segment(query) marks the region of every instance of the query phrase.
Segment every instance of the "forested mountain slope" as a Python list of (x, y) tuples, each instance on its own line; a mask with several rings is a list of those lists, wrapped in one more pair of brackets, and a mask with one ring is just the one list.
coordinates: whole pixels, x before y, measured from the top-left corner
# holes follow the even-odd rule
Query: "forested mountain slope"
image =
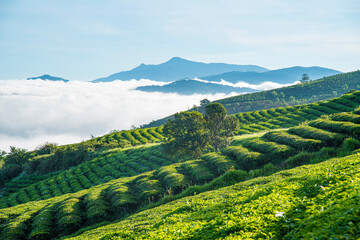
[(341, 73), (341, 72), (331, 69), (324, 68), (320, 67), (298, 67), (292, 67), (266, 71), (267, 72), (242, 72), (238, 71), (228, 72), (217, 75), (208, 76), (200, 77), (198, 78), (205, 80), (219, 82), (222, 80), (233, 83), (236, 83), (240, 81), (245, 82), (251, 84), (260, 84), (264, 82), (269, 81), (282, 84), (288, 84), (293, 83), (296, 81), (300, 81), (303, 73), (307, 74), (312, 79), (316, 79)]
[[(298, 105), (317, 102), (318, 101), (330, 99), (341, 96), (343, 94), (352, 90), (360, 90), (360, 71), (358, 71), (335, 75), (312, 81), (291, 86), (265, 91), (240, 95), (215, 101), (224, 105), (229, 113), (233, 114), (241, 112), (248, 112), (274, 108)], [(165, 124), (171, 116), (165, 118), (153, 121), (149, 124), (145, 124), (141, 127), (153, 127)], [(204, 111), (203, 107), (195, 107), (189, 111), (195, 110), (202, 112)]]
[(215, 101), (224, 105), (230, 113), (232, 113), (259, 110), (282, 106), (309, 103), (333, 98), (341, 95), (351, 90), (360, 90), (360, 71), (358, 71), (340, 74), (304, 83), (272, 90), (248, 94), (240, 95)]

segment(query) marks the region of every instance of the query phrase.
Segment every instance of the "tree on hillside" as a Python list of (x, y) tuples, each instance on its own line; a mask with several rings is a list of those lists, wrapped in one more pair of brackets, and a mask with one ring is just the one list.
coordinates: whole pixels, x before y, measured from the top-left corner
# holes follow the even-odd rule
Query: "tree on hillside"
[(21, 165), (27, 162), (28, 158), (28, 154), (29, 155), (26, 149), (19, 148), (11, 146), (10, 147), (10, 151), (7, 155), (5, 160), (5, 164), (14, 164)]
[(303, 75), (302, 73), (302, 77), (300, 81), (302, 83), (308, 82), (310, 79), (308, 75), (309, 74), (304, 73)]
[(164, 148), (167, 153), (183, 156), (199, 157), (204, 150), (211, 149), (217, 151), (228, 144), (228, 137), (232, 136), (233, 132), (238, 126), (238, 121), (235, 116), (227, 116), (227, 111), (223, 105), (219, 103), (211, 103), (205, 107), (205, 117), (200, 113), (195, 111), (189, 112), (182, 112), (175, 114), (174, 119), (167, 122), (164, 126), (163, 133), (168, 138), (164, 146)]
[(172, 154), (180, 156), (184, 156), (199, 157), (207, 144), (207, 137), (208, 133), (205, 127), (205, 120), (202, 114), (196, 111), (190, 112), (182, 112), (174, 114), (174, 119), (168, 121), (164, 126), (163, 131), (164, 135), (168, 138), (166, 143), (164, 146), (166, 152)]
[(219, 103), (212, 103), (207, 105), (205, 109), (205, 114), (206, 126), (209, 132), (209, 144), (215, 151), (219, 151), (220, 148), (228, 144), (228, 137), (232, 136), (234, 131), (238, 126), (238, 121), (235, 116), (228, 116), (227, 111), (223, 105)]
[(205, 98), (206, 99), (201, 100), (200, 102), (200, 106), (203, 107), (204, 107), (211, 103), (211, 101)]

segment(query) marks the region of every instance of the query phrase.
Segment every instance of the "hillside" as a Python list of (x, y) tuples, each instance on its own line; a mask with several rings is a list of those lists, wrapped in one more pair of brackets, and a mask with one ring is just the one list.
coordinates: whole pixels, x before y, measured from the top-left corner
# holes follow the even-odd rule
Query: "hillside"
[(170, 82), (185, 78), (191, 78), (201, 76), (218, 74), (231, 71), (250, 71), (259, 72), (268, 71), (265, 68), (254, 65), (240, 65), (220, 63), (204, 63), (191, 61), (177, 57), (174, 57), (168, 61), (161, 64), (155, 65), (148, 65), (142, 64), (134, 69), (113, 74), (107, 77), (100, 78), (92, 81), (93, 82), (107, 82), (117, 80), (145, 79), (149, 79), (157, 81)]
[(308, 165), (277, 173), (268, 177), (264, 177), (236, 184), (232, 186), (181, 199), (155, 208), (140, 212), (114, 224), (106, 224), (100, 227), (80, 233), (75, 237), (63, 239), (101, 239), (105, 240), (116, 239), (217, 239), (221, 238), (232, 239), (342, 239), (356, 239), (359, 235), (359, 204), (360, 158), (358, 153), (347, 157), (334, 159), (315, 165)]
[(274, 70), (263, 72), (242, 72), (236, 71), (224, 73), (217, 75), (198, 77), (201, 79), (211, 81), (219, 82), (222, 80), (224, 80), (231, 83), (244, 82), (251, 84), (260, 84), (267, 81), (274, 82), (282, 84), (290, 84), (301, 80), (301, 76), (305, 73), (308, 74), (311, 79), (316, 79), (342, 73), (341, 72), (331, 69), (324, 68), (320, 67), (293, 67)]
[(50, 81), (59, 81), (68, 82), (70, 81), (59, 77), (55, 77), (47, 74), (45, 74), (37, 77), (26, 78), (28, 79), (26, 80), (33, 80), (38, 79)]
[[(354, 72), (344, 73), (300, 84), (271, 90), (240, 95), (215, 101), (213, 102), (218, 102), (224, 105), (229, 113), (232, 114), (242, 112), (248, 112), (266, 109), (290, 106), (312, 103), (323, 100), (330, 99), (340, 96), (343, 94), (352, 90), (360, 90), (360, 71), (356, 71)], [(162, 119), (152, 121), (151, 123), (142, 125), (143, 128), (164, 125), (171, 116), (167, 117)], [(190, 110), (190, 111), (194, 110), (203, 112), (203, 108), (197, 107)]]
[[(225, 220), (235, 216), (228, 213), (238, 210), (240, 215), (246, 213), (246, 209), (259, 204), (257, 200), (261, 196), (265, 213), (271, 214), (274, 218), (268, 218), (261, 209), (253, 216), (257, 223), (269, 225), (291, 216), (297, 216), (294, 223), (304, 224), (309, 229), (315, 228), (306, 220), (316, 217), (316, 213), (292, 211), (292, 205), (301, 204), (306, 209), (315, 203), (319, 206), (330, 207), (319, 202), (325, 189), (331, 192), (326, 198), (330, 201), (341, 200), (340, 193), (330, 180), (349, 186), (349, 192), (356, 190), (354, 183), (336, 174), (329, 178), (328, 171), (350, 173), (357, 178), (359, 159), (357, 155), (346, 158), (331, 160), (327, 163), (281, 172), (266, 178), (257, 177), (270, 175), (275, 172), (305, 164), (321, 162), (330, 158), (349, 155), (360, 146), (360, 142), (356, 140), (360, 135), (360, 112), (359, 108), (352, 112), (360, 103), (360, 93), (356, 92), (333, 100), (317, 104), (317, 110), (343, 113), (309, 118), (309, 111), (316, 111), (313, 104), (273, 111), (283, 114), (256, 123), (250, 117), (247, 121), (266, 127), (266, 122), (285, 116), (289, 125), (295, 126), (288, 129), (281, 129), (239, 136), (234, 138), (231, 145), (219, 153), (206, 153), (201, 158), (180, 162), (161, 153), (161, 146), (153, 145), (98, 150), (94, 153), (93, 158), (65, 171), (54, 172), (44, 178), (34, 178), (15, 179), (7, 184), (5, 195), (0, 201), (0, 234), (6, 239), (49, 239), (68, 236), (80, 229), (78, 239), (98, 238), (109, 234), (105, 239), (116, 239), (121, 236), (127, 238), (134, 236), (145, 239), (152, 238), (154, 233), (164, 237), (161, 231), (182, 230), (184, 235), (196, 239), (203, 237), (208, 239), (209, 234), (214, 237), (229, 236), (240, 231), (228, 231), (226, 226), (221, 227)], [(119, 137), (132, 135), (131, 132), (112, 133), (101, 138), (88, 140), (93, 144), (104, 139), (122, 141)], [(284, 237), (289, 231), (276, 231), (271, 227), (266, 233)], [(150, 133), (150, 130), (138, 130), (135, 140)], [(261, 234), (254, 228), (241, 231), (241, 234)], [(351, 230), (340, 228), (336, 234), (352, 234)], [(137, 227), (136, 233), (130, 231), (132, 224), (139, 226), (144, 223), (143, 227)], [(271, 204), (274, 196), (280, 196), (278, 204)], [(177, 224), (173, 217), (187, 217)], [(202, 222), (200, 216), (205, 213), (209, 218)], [(242, 208), (235, 207), (237, 201), (243, 201)], [(346, 209), (333, 214), (345, 214), (350, 208)], [(122, 220), (113, 226), (108, 224), (118, 219)], [(96, 229), (102, 220), (106, 226)], [(187, 228), (188, 224), (196, 224), (197, 228)], [(315, 120), (296, 126), (300, 121)], [(186, 198), (202, 192), (209, 192), (202, 195)], [(217, 209), (230, 209), (219, 214)], [(220, 188), (242, 182), (227, 189)], [(155, 217), (142, 219), (147, 214)], [(315, 180), (304, 175), (317, 176)], [(278, 128), (286, 126), (279, 122)], [(298, 202), (300, 196), (307, 198)], [(326, 234), (335, 234), (330, 231), (325, 231)], [(329, 106), (343, 108), (337, 110)], [(186, 207), (190, 201), (192, 207)], [(355, 225), (359, 222), (353, 219)], [(228, 199), (225, 203), (224, 196)], [(254, 179), (246, 182), (241, 181)]]
[(140, 86), (135, 89), (138, 90), (148, 92), (157, 92), (172, 93), (176, 93), (185, 95), (200, 94), (208, 94), (225, 93), (227, 94), (235, 92), (236, 93), (244, 93), (255, 92), (258, 91), (250, 88), (240, 87), (235, 87), (214, 83), (208, 83), (202, 82), (195, 80), (180, 80), (161, 86), (154, 85), (150, 86)]
[(290, 105), (309, 103), (332, 98), (343, 94), (351, 90), (360, 90), (360, 71), (354, 71), (356, 72), (351, 72), (332, 76), (305, 83), (282, 88), (259, 92), (250, 94), (246, 94), (219, 100), (214, 102), (218, 102), (224, 105), (231, 113), (236, 112), (250, 111), (259, 110), (282, 106), (289, 104)]

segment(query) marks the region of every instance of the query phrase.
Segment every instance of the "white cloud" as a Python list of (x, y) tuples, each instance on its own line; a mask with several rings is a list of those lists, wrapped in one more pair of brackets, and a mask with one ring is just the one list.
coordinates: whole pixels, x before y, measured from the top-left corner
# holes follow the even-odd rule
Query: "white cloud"
[(262, 83), (257, 85), (253, 84), (251, 84), (241, 81), (239, 81), (235, 83), (231, 83), (224, 80), (223, 79), (219, 82), (214, 82), (206, 80), (203, 80), (198, 78), (194, 78), (194, 80), (195, 80), (207, 83), (212, 83), (221, 85), (225, 85), (234, 87), (249, 88), (263, 91), (272, 89), (284, 87), (293, 85), (299, 83), (299, 81), (295, 81), (294, 83), (288, 84), (281, 84), (269, 81), (262, 82)]
[(182, 96), (177, 94), (149, 93), (132, 90), (138, 86), (151, 85), (161, 85), (165, 84), (149, 80), (117, 81), (106, 83), (94, 83), (75, 81), (71, 81), (67, 83), (37, 80), (30, 81), (24, 80), (0, 80), (0, 149), (8, 151), (10, 146), (26, 148), (30, 150), (47, 141), (62, 144), (77, 142), (88, 139), (91, 135), (100, 136), (114, 129), (129, 129), (133, 125), (138, 126), (149, 122), (192, 107), (194, 103), (198, 105), (200, 100), (206, 98), (214, 100), (237, 94), (224, 95), (226, 94), (204, 95), (196, 94), (189, 96)]

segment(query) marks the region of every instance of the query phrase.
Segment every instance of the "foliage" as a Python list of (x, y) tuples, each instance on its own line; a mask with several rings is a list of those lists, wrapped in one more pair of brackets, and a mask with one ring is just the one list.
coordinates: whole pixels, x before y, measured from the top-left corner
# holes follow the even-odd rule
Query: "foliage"
[(310, 80), (310, 76), (309, 78), (308, 74), (304, 73), (303, 75), (302, 73), (301, 81), (300, 79), (301, 83), (309, 82), (308, 81)]
[[(284, 97), (277, 95), (279, 94), (274, 95), (272, 90), (240, 95), (215, 101), (223, 104), (230, 113), (244, 112), (271, 108), (283, 106), (287, 104), (304, 104), (334, 98), (333, 91), (336, 91), (339, 95), (349, 92), (349, 90), (359, 90), (360, 71), (351, 72), (327, 77), (313, 81), (282, 88), (275, 90), (278, 92), (282, 92)], [(297, 99), (295, 102), (290, 101), (290, 97)], [(285, 101), (284, 102), (276, 101), (277, 99)], [(347, 89), (343, 87), (347, 84)]]
[(163, 133), (168, 139), (165, 145), (164, 144), (165, 151), (171, 154), (175, 154), (180, 156), (184, 156), (188, 155), (191, 156), (196, 157), (200, 156), (203, 150), (207, 145), (207, 132), (205, 128), (205, 120), (200, 112), (181, 112), (176, 114), (173, 120), (169, 120), (164, 126)]
[(234, 116), (227, 116), (227, 111), (223, 105), (219, 103), (211, 103), (206, 106), (205, 110), (205, 114), (206, 126), (209, 131), (209, 144), (213, 147), (216, 152), (221, 148), (228, 145), (228, 138), (233, 135), (233, 131), (234, 132), (238, 126), (238, 122)]
[(174, 119), (168, 121), (165, 125), (163, 131), (164, 135), (168, 138), (166, 144), (164, 145), (165, 151), (171, 154), (175, 154), (178, 156), (185, 156), (187, 155), (195, 158), (199, 157), (204, 150), (208, 148), (213, 149), (217, 151), (228, 144), (228, 138), (233, 135), (234, 130), (238, 127), (238, 122), (234, 116), (227, 116), (227, 111), (220, 103), (209, 103), (205, 108), (205, 119), (201, 113), (195, 111), (191, 112), (182, 112), (175, 114)]
[(200, 101), (200, 105), (201, 107), (205, 107), (211, 103), (211, 101), (205, 98), (206, 99), (204, 99)]

